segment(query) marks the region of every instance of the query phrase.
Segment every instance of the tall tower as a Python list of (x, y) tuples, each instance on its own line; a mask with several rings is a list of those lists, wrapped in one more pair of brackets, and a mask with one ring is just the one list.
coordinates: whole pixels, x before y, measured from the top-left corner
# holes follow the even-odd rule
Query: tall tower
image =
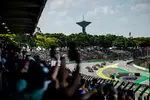
[(83, 17), (83, 21), (75, 23), (82, 27), (82, 33), (86, 33), (86, 27), (90, 24), (92, 23), (84, 20), (84, 15)]
[(129, 32), (129, 38), (131, 38), (131, 32)]

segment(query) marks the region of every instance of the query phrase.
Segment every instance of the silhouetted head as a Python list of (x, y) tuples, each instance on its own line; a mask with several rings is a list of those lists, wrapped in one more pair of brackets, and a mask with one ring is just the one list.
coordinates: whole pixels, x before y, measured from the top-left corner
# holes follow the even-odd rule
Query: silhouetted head
[(56, 54), (55, 46), (51, 46), (51, 49), (50, 54), (51, 58), (57, 59), (56, 58), (55, 56)]
[(28, 71), (27, 76), (28, 89), (32, 90), (36, 89), (40, 89), (43, 88), (44, 83), (46, 76), (45, 77), (45, 72), (43, 71), (43, 67), (41, 67), (39, 63), (32, 61), (30, 61), (29, 67)]
[(85, 79), (81, 79), (80, 82), (80, 84), (81, 86), (85, 84)]
[(93, 84), (96, 84), (97, 83), (97, 79), (95, 78), (92, 80)]
[(76, 49), (76, 44), (73, 42), (69, 42), (68, 45), (69, 49), (68, 53), (68, 57), (70, 58), (70, 60), (74, 61), (72, 60), (77, 61), (79, 58), (79, 54)]
[(0, 42), (0, 48), (2, 48), (2, 44)]
[(97, 100), (99, 97), (99, 100), (105, 100), (104, 97), (104, 95), (100, 92), (98, 92), (94, 94), (87, 100)]

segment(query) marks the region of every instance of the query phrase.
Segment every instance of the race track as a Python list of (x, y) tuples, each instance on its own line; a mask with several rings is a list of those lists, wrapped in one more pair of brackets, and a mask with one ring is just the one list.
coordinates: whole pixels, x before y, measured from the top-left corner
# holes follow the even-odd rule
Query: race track
[[(101, 68), (98, 70), (91, 73), (92, 72), (87, 72), (89, 71), (85, 68), (88, 66), (91, 67), (96, 64), (100, 64), (103, 62), (93, 62), (87, 63), (89, 62), (85, 63), (86, 62), (82, 63), (81, 64), (81, 73), (87, 75), (93, 76), (96, 77), (100, 77), (106, 79), (110, 79), (109, 75), (113, 73), (120, 72), (125, 72), (136, 73), (140, 73), (142, 77), (141, 78), (141, 79), (136, 81), (135, 83), (144, 84), (149, 84), (149, 77), (150, 73), (147, 73), (136, 68), (135, 68), (131, 65), (127, 65), (125, 64), (129, 61), (115, 61), (112, 63), (107, 62), (105, 67)], [(72, 70), (74, 69), (75, 65), (76, 64), (67, 64), (67, 67)]]
[[(147, 73), (136, 68), (131, 65), (126, 65), (127, 62), (130, 62), (128, 61), (115, 61), (112, 63), (106, 62), (106, 66), (104, 66), (104, 67), (97, 70), (98, 71), (91, 72), (87, 72), (89, 71), (85, 68), (88, 66), (91, 67), (96, 64), (100, 64), (103, 62), (92, 62), (88, 63), (90, 62), (84, 63), (86, 62), (82, 63), (81, 64), (81, 68), (80, 72), (83, 74), (92, 76), (96, 77), (100, 77), (104, 79), (112, 79), (108, 76), (111, 74), (119, 72), (124, 72), (135, 73), (139, 73), (141, 74), (141, 78), (133, 82), (136, 83), (141, 84), (145, 84), (149, 85), (149, 77), (150, 73)], [(67, 67), (71, 70), (73, 70), (75, 66), (75, 64), (67, 64)], [(142, 88), (141, 88), (136, 95), (138, 95), (142, 92)], [(147, 92), (143, 95), (146, 95), (150, 92), (146, 91)]]

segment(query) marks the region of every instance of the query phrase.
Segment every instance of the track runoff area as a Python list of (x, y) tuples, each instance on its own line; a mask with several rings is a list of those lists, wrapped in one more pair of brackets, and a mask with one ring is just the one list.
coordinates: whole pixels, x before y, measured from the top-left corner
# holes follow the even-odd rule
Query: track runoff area
[[(98, 77), (109, 80), (118, 80), (120, 81), (118, 85), (120, 85), (122, 81), (126, 82), (130, 82), (138, 84), (132, 87), (134, 88), (131, 89), (135, 90), (138, 86), (140, 84), (150, 85), (149, 84), (149, 77), (150, 73), (149, 72), (145, 72), (136, 68), (131, 64), (131, 65), (127, 65), (127, 61), (128, 62), (130, 61), (117, 60), (119, 61), (112, 61), (114, 62), (107, 61), (109, 62), (105, 61), (106, 65), (103, 65), (103, 67), (98, 66), (95, 70), (93, 67), (94, 65), (96, 68), (96, 65), (102, 65), (103, 63), (103, 61), (91, 62), (82, 62), (81, 65), (81, 73), (86, 75), (95, 76), (93, 77)], [(71, 70), (73, 70), (75, 65), (75, 64), (71, 63), (73, 64), (67, 64), (67, 67)], [(138, 91), (136, 91), (140, 94), (143, 91), (145, 87), (142, 87), (142, 85)], [(147, 89), (144, 93), (144, 95), (147, 95), (149, 93), (150, 89)], [(128, 85), (127, 88), (128, 88), (132, 85)], [(88, 69), (91, 69), (89, 68), (93, 69), (92, 71)]]

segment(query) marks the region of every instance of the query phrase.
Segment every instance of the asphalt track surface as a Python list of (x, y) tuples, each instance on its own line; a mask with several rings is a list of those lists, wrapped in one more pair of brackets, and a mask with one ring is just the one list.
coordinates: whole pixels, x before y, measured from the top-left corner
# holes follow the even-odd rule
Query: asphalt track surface
[[(109, 77), (110, 73), (113, 74), (111, 73), (122, 72), (129, 72), (136, 73), (140, 73), (143, 79), (143, 80), (137, 82), (135, 83), (145, 84), (149, 85), (149, 78), (148, 80), (150, 73), (142, 71), (138, 70), (140, 69), (135, 68), (131, 65), (127, 65), (125, 64), (129, 61), (115, 61), (112, 63), (107, 62), (105, 67), (101, 68), (97, 71), (91, 72), (93, 73), (89, 72), (88, 71), (86, 68), (87, 66), (91, 67), (96, 64), (100, 64), (103, 62), (93, 62), (87, 63), (89, 62), (85, 63), (86, 62), (80, 64), (81, 68), (81, 73), (87, 75), (93, 76), (96, 77), (100, 77), (106, 79), (110, 79)], [(75, 65), (76, 64), (67, 64), (67, 67), (72, 70), (74, 69)]]
[[(118, 72), (125, 72), (136, 73), (140, 73), (142, 77), (139, 79), (135, 81), (135, 83), (144, 84), (150, 85), (149, 84), (149, 77), (150, 73), (147, 73), (143, 71), (141, 71), (138, 69), (132, 66), (132, 64), (130, 65), (126, 65), (127, 62), (130, 62), (128, 61), (115, 61), (112, 63), (106, 62), (106, 66), (102, 68), (99, 69), (99, 70), (92, 72), (87, 72), (89, 71), (85, 68), (88, 66), (91, 67), (96, 64), (100, 64), (103, 62), (92, 62), (88, 63), (90, 62), (84, 63), (86, 62), (80, 64), (81, 68), (80, 72), (83, 74), (92, 76), (96, 77), (100, 77), (106, 79), (112, 79), (108, 77), (110, 76), (108, 75)], [(75, 68), (75, 64), (67, 64), (67, 67), (71, 70), (73, 70)], [(140, 90), (139, 88), (138, 94), (135, 95), (138, 96), (141, 92), (142, 88)], [(150, 90), (147, 90), (145, 94), (143, 95), (147, 95), (147, 92), (148, 94)]]

